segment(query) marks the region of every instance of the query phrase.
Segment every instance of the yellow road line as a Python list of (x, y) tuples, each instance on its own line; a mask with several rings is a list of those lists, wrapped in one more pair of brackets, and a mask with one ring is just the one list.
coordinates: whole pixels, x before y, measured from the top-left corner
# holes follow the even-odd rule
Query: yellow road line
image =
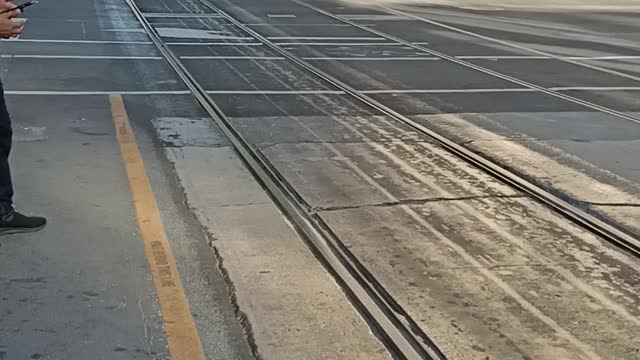
[(185, 293), (181, 283), (172, 252), (165, 233), (155, 199), (144, 168), (144, 164), (137, 145), (125, 108), (122, 96), (114, 93), (110, 98), (111, 110), (116, 129), (117, 136), (129, 181), (147, 259), (151, 269), (152, 276), (161, 308), (165, 332), (172, 360), (204, 360), (205, 358)]

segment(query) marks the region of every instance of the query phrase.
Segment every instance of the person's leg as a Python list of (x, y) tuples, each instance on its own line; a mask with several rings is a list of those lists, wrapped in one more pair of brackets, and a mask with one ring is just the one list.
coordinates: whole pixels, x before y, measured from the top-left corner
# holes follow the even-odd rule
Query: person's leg
[(4, 96), (4, 91), (1, 81), (0, 83), (0, 216), (4, 216), (13, 211), (13, 188), (9, 163), (9, 157), (12, 145), (12, 132), (11, 119), (6, 104)]
[(2, 83), (0, 81), (0, 234), (7, 234), (36, 231), (42, 229), (46, 224), (46, 219), (39, 217), (31, 217), (25, 216), (13, 210), (13, 188), (9, 163), (9, 159), (12, 143), (12, 134), (11, 119), (6, 104)]

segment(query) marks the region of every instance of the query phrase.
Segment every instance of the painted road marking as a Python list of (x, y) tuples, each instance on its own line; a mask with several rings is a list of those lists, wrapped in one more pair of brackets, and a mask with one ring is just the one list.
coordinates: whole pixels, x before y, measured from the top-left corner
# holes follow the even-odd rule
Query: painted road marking
[(72, 40), (50, 39), (27, 39), (22, 38), (18, 39), (8, 39), (2, 41), (13, 42), (23, 42), (46, 43), (59, 43), (82, 44), (124, 44), (147, 45), (151, 45), (154, 43), (147, 41), (119, 41), (87, 40)]
[(142, 28), (114, 28), (110, 29), (103, 29), (100, 31), (109, 32), (119, 32), (138, 33), (142, 33), (146, 34), (146, 31)]
[[(40, 91), (6, 90), (5, 95), (22, 96), (100, 96), (109, 95), (116, 93), (123, 95), (188, 95), (192, 93), (188, 90), (148, 91)], [(386, 89), (356, 90), (363, 94), (417, 94), (426, 93), (442, 94), (453, 93), (498, 93), (521, 92), (535, 92), (538, 90), (527, 88), (480, 88), (464, 89)], [(205, 91), (209, 94), (222, 95), (341, 95), (345, 92), (338, 90), (261, 90), (211, 90)], [(640, 87), (553, 87), (546, 89), (559, 92), (568, 91), (640, 91)]]
[(17, 54), (13, 55), (7, 54), (0, 54), (0, 58), (13, 58), (36, 59), (84, 59), (125, 60), (162, 60), (162, 57), (154, 56), (110, 56), (70, 55), (23, 55)]
[(548, 90), (559, 91), (636, 91), (640, 90), (640, 87), (553, 87)]
[(441, 59), (437, 57), (422, 57), (416, 56), (418, 57), (303, 57), (304, 60), (323, 60), (346, 61), (403, 61), (407, 60), (414, 61), (435, 61)]
[(158, 91), (86, 91), (36, 91), (9, 90), (4, 92), (6, 95), (45, 96), (99, 96), (110, 95), (114, 93), (118, 93), (122, 95), (186, 95), (192, 93), (188, 90)]
[(318, 27), (351, 27), (351, 25), (345, 24), (335, 24), (309, 23), (305, 24), (295, 23), (296, 24), (290, 23), (245, 23), (242, 25), (247, 26), (276, 26), (299, 27), (305, 27), (309, 26)]
[(257, 56), (256, 56), (180, 56), (180, 59), (187, 60), (286, 60), (286, 58), (282, 57)]
[(353, 43), (343, 42), (345, 43), (337, 42), (313, 42), (309, 43), (301, 42), (277, 42), (274, 44), (281, 46), (373, 46), (371, 45), (378, 46), (402, 46), (403, 44), (395, 42), (381, 42), (359, 43)]
[[(611, 69), (586, 63), (538, 50), (511, 42), (495, 38), (470, 31), (465, 30), (436, 21), (405, 12), (385, 7), (380, 7), (388, 13), (403, 16), (446, 29), (485, 40), (490, 41), (536, 54), (551, 57), (557, 60), (569, 63), (602, 72), (638, 81), (640, 77), (630, 74), (613, 70)], [(632, 43), (631, 46), (635, 47), (636, 43)], [(565, 96), (564, 100), (569, 100)], [(575, 99), (570, 101), (575, 102)]]
[(207, 94), (226, 95), (339, 95), (346, 94), (342, 91), (328, 90), (211, 90), (206, 92)]
[[(477, 88), (475, 89), (395, 89), (373, 90), (360, 90), (359, 92), (363, 94), (410, 94), (433, 93), (496, 93), (519, 92), (535, 92), (539, 90), (528, 88)], [(562, 92), (563, 91), (640, 91), (640, 87), (552, 87), (550, 88), (546, 88), (546, 90)]]
[(399, 89), (391, 90), (387, 89), (383, 90), (362, 90), (358, 92), (365, 94), (419, 94), (426, 93), (424, 94), (433, 93), (492, 93), (515, 92), (534, 92), (537, 90), (526, 88), (509, 88), (497, 89), (486, 88), (482, 89)]
[(342, 41), (340, 40), (349, 41), (375, 41), (386, 40), (382, 37), (313, 37), (291, 36), (274, 36), (272, 37), (268, 37), (269, 40), (318, 40), (322, 41), (323, 40), (327, 40), (332, 41), (330, 40)]
[(218, 18), (223, 17), (222, 15), (213, 13), (214, 14), (204, 14), (182, 13), (143, 13), (142, 15), (147, 18)]
[(550, 57), (542, 56), (528, 56), (526, 55), (522, 56), (518, 55), (512, 56), (480, 56), (471, 55), (467, 56), (454, 56), (459, 59), (474, 60), (503, 60), (501, 59), (508, 60), (518, 60), (523, 59), (527, 60), (544, 59), (551, 59)]
[(263, 43), (251, 42), (196, 42), (167, 42), (166, 45), (173, 46), (263, 46)]
[(589, 57), (565, 57), (566, 59), (577, 60), (615, 60), (636, 59), (640, 59), (640, 56), (593, 56)]
[(145, 171), (144, 164), (131, 128), (122, 97), (118, 94), (112, 94), (110, 98), (111, 110), (116, 130), (116, 134), (129, 181), (140, 230), (156, 291), (161, 308), (165, 332), (172, 360), (204, 360), (205, 357), (184, 290), (181, 283), (175, 260), (164, 230), (155, 198)]
[[(546, 56), (529, 56), (525, 55), (519, 56), (477, 56), (471, 55), (469, 56), (456, 56), (456, 58), (461, 59), (480, 59), (478, 60), (485, 59), (493, 60), (491, 59), (504, 60), (548, 60), (555, 59), (554, 57)], [(640, 56), (587, 56), (583, 57), (579, 56), (572, 56), (568, 57), (560, 57), (564, 59), (575, 60), (627, 60), (640, 59)]]
[[(368, 43), (338, 42), (277, 42), (276, 45), (283, 46), (404, 46), (403, 44), (395, 42), (370, 42)], [(262, 46), (265, 44), (254, 42), (184, 42), (167, 42), (166, 44), (170, 46)]]
[(272, 18), (296, 18), (296, 15), (292, 14), (267, 14), (267, 17)]
[[(159, 56), (131, 56), (125, 55), (121, 56), (117, 55), (112, 56), (108, 55), (41, 55), (29, 54), (25, 55), (21, 54), (0, 54), (0, 58), (51, 59), (93, 59), (116, 60), (162, 60), (163, 58)], [(441, 58), (435, 57), (414, 56), (412, 57), (366, 57), (303, 57), (304, 60), (351, 61), (432, 61), (441, 60)], [(181, 59), (222, 60), (284, 60), (284, 57), (264, 56), (181, 56)], [(460, 59), (495, 60), (550, 60), (553, 59), (549, 57), (537, 56), (472, 56), (455, 56)], [(640, 56), (602, 56), (600, 57), (571, 57), (567, 59), (580, 60), (629, 60), (640, 59)], [(219, 45), (210, 43), (168, 43), (172, 45)], [(225, 45), (239, 45), (236, 43), (222, 43)]]
[(338, 15), (337, 13), (336, 15), (350, 20), (357, 21), (411, 21), (415, 21), (404, 16), (394, 15), (387, 15), (365, 14), (344, 14)]
[(253, 37), (238, 36), (232, 35), (225, 31), (219, 31), (195, 29), (167, 27), (156, 27), (155, 29), (159, 36), (169, 38), (203, 39), (212, 40), (253, 40)]

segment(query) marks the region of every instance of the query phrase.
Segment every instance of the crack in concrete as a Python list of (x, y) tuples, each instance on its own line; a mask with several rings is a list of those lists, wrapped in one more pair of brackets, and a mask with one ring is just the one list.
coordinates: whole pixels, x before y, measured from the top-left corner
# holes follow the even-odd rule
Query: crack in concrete
[(592, 206), (597, 206), (616, 207), (639, 207), (640, 209), (640, 204), (628, 203), (603, 203), (591, 202), (587, 202)]
[[(224, 266), (224, 259), (215, 244), (215, 236), (214, 238), (210, 238), (209, 245), (217, 262), (217, 267), (223, 277), (224, 281), (227, 286), (231, 303), (237, 319), (240, 323), (245, 335), (248, 344), (253, 356), (257, 360), (264, 360), (260, 353), (254, 336), (252, 326), (247, 315), (241, 309), (237, 300), (235, 286), (227, 270)], [(211, 234), (210, 230), (208, 228), (206, 233)], [(207, 228), (204, 225), (203, 228)]]
[(438, 202), (463, 201), (470, 200), (493, 199), (525, 198), (528, 196), (522, 195), (471, 195), (473, 196), (451, 197), (437, 197), (425, 199), (409, 199), (405, 200), (384, 202), (372, 204), (349, 205), (321, 207), (315, 206), (310, 209), (310, 214), (316, 214), (324, 212), (358, 209), (373, 207), (388, 207), (406, 205), (421, 205)]
[[(235, 316), (239, 323), (250, 351), (250, 355), (256, 360), (263, 360), (257, 345), (250, 322), (247, 316), (241, 309), (237, 300), (235, 286), (227, 270), (224, 266), (224, 259), (217, 248), (215, 243), (218, 239), (214, 234), (209, 227), (205, 226), (201, 219), (197, 216), (198, 212), (197, 208), (193, 207), (186, 196), (187, 192), (178, 176), (175, 183), (181, 193), (185, 195), (183, 202), (186, 208), (197, 220), (216, 261), (217, 269), (221, 274), (229, 295), (229, 301), (233, 309)], [(174, 175), (179, 176), (175, 162), (171, 165)], [(220, 207), (248, 206), (247, 204), (241, 205), (224, 205)], [(175, 154), (176, 154), (175, 148), (166, 148)], [(184, 156), (180, 151), (182, 160)]]
[(426, 143), (433, 144), (433, 142), (426, 139), (415, 140), (413, 139), (401, 139), (379, 140), (366, 140), (346, 139), (344, 140), (315, 140), (293, 141), (285, 141), (274, 143), (260, 143), (254, 144), (258, 150), (263, 151), (277, 146), (286, 145), (315, 145), (330, 144), (339, 145), (362, 144), (370, 144), (374, 143), (383, 144), (396, 144), (419, 143)]
[(141, 318), (143, 322), (144, 336), (144, 344), (146, 347), (145, 351), (146, 350), (149, 355), (151, 352), (153, 340), (150, 338), (149, 333), (149, 325), (147, 319), (147, 318), (144, 312), (142, 303), (142, 299), (138, 299), (138, 308), (140, 312)]
[[(522, 264), (500, 264), (481, 266), (469, 266), (443, 267), (439, 267), (440, 270), (461, 270), (484, 269), (497, 269), (524, 268), (544, 268), (548, 267), (548, 264), (538, 263), (532, 263), (528, 264), (524, 263)], [(556, 265), (581, 265), (581, 263), (576, 261), (568, 261), (566, 262), (561, 262), (553, 263)]]

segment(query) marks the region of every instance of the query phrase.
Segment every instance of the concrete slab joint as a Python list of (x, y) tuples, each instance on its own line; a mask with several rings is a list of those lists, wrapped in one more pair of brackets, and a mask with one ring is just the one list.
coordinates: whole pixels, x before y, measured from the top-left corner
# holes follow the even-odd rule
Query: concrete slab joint
[(257, 358), (272, 359), (296, 358), (315, 359), (335, 358), (368, 359), (384, 359), (386, 351), (370, 333), (366, 325), (331, 278), (313, 256), (229, 147), (184, 147), (167, 149), (167, 156), (174, 166), (190, 207), (210, 237), (212, 247), (231, 292), (236, 308), (236, 312)]

